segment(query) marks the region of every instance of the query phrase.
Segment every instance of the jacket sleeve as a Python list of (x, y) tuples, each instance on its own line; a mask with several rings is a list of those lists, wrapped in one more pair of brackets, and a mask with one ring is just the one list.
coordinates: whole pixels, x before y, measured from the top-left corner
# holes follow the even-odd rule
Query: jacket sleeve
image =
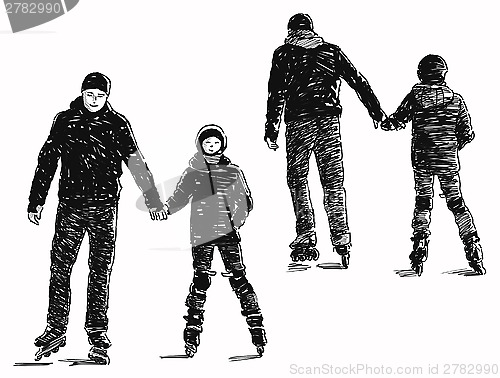
[(465, 145), (469, 143), (474, 139), (475, 135), (474, 130), (473, 132), (469, 113), (466, 106), (465, 102), (460, 95), (460, 102), (459, 113), (457, 122), (456, 133), (458, 145), (460, 151)]
[(347, 82), (350, 87), (354, 89), (359, 98), (368, 111), (371, 118), (377, 121), (381, 121), (383, 116), (383, 112), (378, 100), (365, 77), (359, 72), (357, 70), (344, 53), (339, 48), (337, 56), (338, 61), (337, 63), (340, 70), (340, 76)]
[(45, 202), (50, 186), (57, 168), (59, 159), (61, 155), (61, 146), (60, 133), (62, 125), (62, 116), (60, 112), (55, 118), (49, 135), (46, 141), (42, 147), (38, 157), (38, 161), (31, 187), (29, 198), (28, 212), (36, 212), (37, 205), (43, 206)]
[(232, 192), (230, 198), (230, 207), (232, 215), (233, 224), (237, 228), (241, 227), (244, 224), (249, 213), (253, 208), (253, 199), (247, 183), (243, 173), (240, 169), (238, 169), (236, 181), (233, 184)]
[(183, 172), (183, 173), (177, 184), (176, 188), (173, 194), (168, 199), (166, 202), (167, 209), (169, 214), (173, 214), (177, 212), (186, 206), (189, 202), (192, 197), (194, 190), (194, 179), (192, 171), (188, 169)]
[(414, 112), (414, 96), (410, 91), (405, 97), (397, 109), (390, 117), (401, 123), (404, 128), (406, 123), (410, 122), (413, 118)]
[(145, 199), (145, 203), (148, 209), (152, 209), (161, 210), (163, 207), (157, 188), (156, 188), (153, 176), (146, 163), (145, 160), (138, 147), (129, 123), (123, 116), (122, 118), (123, 121), (120, 125), (117, 137), (120, 152), (122, 159), (125, 163), (130, 171), (137, 185), (142, 192)]
[(282, 53), (280, 49), (278, 49), (274, 52), (268, 85), (268, 90), (267, 109), (265, 131), (264, 139), (268, 138), (273, 141), (277, 140), (279, 132), (279, 128), (281, 117), (285, 102), (285, 93), (286, 89), (285, 76), (280, 66), (281, 55)]

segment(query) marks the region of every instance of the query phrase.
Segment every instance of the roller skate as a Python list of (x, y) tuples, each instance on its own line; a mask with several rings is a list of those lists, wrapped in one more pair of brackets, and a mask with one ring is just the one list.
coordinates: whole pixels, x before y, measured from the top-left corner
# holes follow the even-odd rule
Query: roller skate
[(468, 261), (469, 265), (474, 271), (477, 275), (482, 275), (486, 274), (486, 270), (483, 265), (482, 258), (483, 260), (483, 255), (481, 246), (479, 243), (479, 238), (475, 235), (464, 241), (466, 257)]
[(200, 335), (203, 330), (202, 328), (203, 318), (203, 310), (199, 310), (190, 308), (188, 310), (188, 315), (183, 318), (187, 321), (186, 326), (184, 330), (185, 352), (188, 357), (192, 358), (197, 351), (197, 347), (199, 346), (200, 342)]
[(88, 358), (97, 364), (102, 365), (109, 365), (110, 363), (110, 359), (107, 353), (107, 349), (95, 346), (92, 346), (89, 352), (88, 357)]
[(424, 234), (415, 234), (411, 239), (413, 242), (413, 250), (409, 257), (411, 261), (411, 269), (419, 276), (421, 276), (423, 269), (423, 262), (427, 261), (428, 253), (428, 245), (429, 243), (428, 236)]
[(110, 363), (110, 359), (107, 353), (107, 349), (112, 345), (110, 341), (105, 332), (101, 331), (95, 332), (88, 332), (88, 338), (89, 342), (92, 346), (87, 357), (94, 362), (101, 365), (107, 365)]
[(256, 346), (257, 354), (261, 357), (264, 352), (264, 347), (267, 343), (266, 335), (265, 330), (262, 323), (263, 319), (262, 315), (258, 314), (248, 315), (246, 319), (252, 339), (252, 343)]
[(188, 357), (192, 358), (197, 351), (197, 347), (199, 346), (200, 342), (200, 335), (202, 331), (202, 326), (187, 326), (184, 331), (185, 348), (185, 352)]
[(49, 357), (53, 353), (57, 353), (62, 346), (63, 348), (66, 344), (66, 338), (64, 332), (55, 328), (47, 326), (43, 334), (35, 339), (35, 346), (39, 347), (39, 349), (35, 355), (35, 361), (40, 361), (42, 357)]
[(318, 260), (319, 256), (319, 251), (315, 248), (317, 241), (315, 231), (311, 230), (304, 233), (298, 235), (294, 241), (289, 245), (292, 251), (290, 256), (293, 262), (304, 261), (308, 260), (310, 261), (314, 260)]
[(349, 243), (347, 244), (334, 246), (334, 248), (335, 252), (339, 254), (341, 257), (342, 268), (347, 269), (349, 265), (350, 257), (350, 250), (351, 244)]

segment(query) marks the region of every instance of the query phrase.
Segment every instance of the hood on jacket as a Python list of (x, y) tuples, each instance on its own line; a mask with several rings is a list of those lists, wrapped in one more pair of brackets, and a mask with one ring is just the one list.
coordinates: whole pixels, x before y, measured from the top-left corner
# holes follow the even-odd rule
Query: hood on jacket
[(99, 111), (95, 112), (91, 112), (85, 107), (82, 96), (78, 96), (77, 98), (70, 103), (70, 109), (72, 110), (76, 110), (82, 112), (82, 113), (92, 117), (96, 117), (101, 115), (108, 111), (112, 110), (111, 106), (108, 101)]
[(454, 94), (452, 90), (445, 85), (431, 84), (418, 84), (413, 87), (412, 91), (418, 104), (423, 108), (428, 109), (426, 108), (440, 107), (444, 106), (450, 103), (454, 99)]
[(324, 43), (323, 38), (322, 38), (312, 30), (304, 30), (298, 29), (300, 30), (290, 30), (288, 35), (284, 43), (305, 48), (310, 49), (316, 48)]
[(195, 141), (196, 146), (198, 151), (203, 155), (203, 150), (201, 144), (203, 140), (209, 137), (214, 136), (218, 138), (221, 142), (221, 146), (220, 153), (223, 153), (227, 146), (227, 137), (223, 129), (219, 126), (212, 124), (202, 127), (197, 134)]

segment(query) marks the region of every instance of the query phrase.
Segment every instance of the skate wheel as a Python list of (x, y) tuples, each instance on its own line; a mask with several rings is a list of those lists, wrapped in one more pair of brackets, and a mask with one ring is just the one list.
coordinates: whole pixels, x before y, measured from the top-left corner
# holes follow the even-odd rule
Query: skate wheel
[(259, 346), (258, 348), (257, 346), (257, 352), (260, 357), (262, 356), (264, 352), (264, 348), (263, 346)]
[(318, 250), (317, 249), (313, 249), (312, 253), (313, 252), (312, 260), (317, 261), (319, 259), (319, 255), (320, 255)]
[(192, 358), (196, 352), (196, 347), (194, 345), (188, 344), (185, 347), (185, 353), (188, 358)]
[(51, 354), (51, 352), (47, 352), (42, 355), (45, 357), (49, 357)]
[(59, 351), (59, 347), (55, 347), (52, 352), (53, 353), (57, 353)]
[(483, 275), (486, 274), (486, 270), (483, 265), (482, 262), (470, 262), (469, 265), (474, 271), (476, 273), (479, 275)]
[(66, 341), (67, 340), (63, 339), (60, 345), (60, 347), (65, 347), (66, 345)]
[(416, 264), (412, 266), (412, 268), (415, 272), (418, 275), (416, 276), (421, 276), (421, 275), (423, 271), (423, 264)]
[(36, 356), (35, 359), (35, 361), (40, 361), (42, 357), (41, 354), (40, 356)]
[(350, 257), (349, 254), (345, 254), (347, 255), (342, 255), (341, 257), (342, 265), (344, 269), (347, 269), (349, 265), (349, 261)]

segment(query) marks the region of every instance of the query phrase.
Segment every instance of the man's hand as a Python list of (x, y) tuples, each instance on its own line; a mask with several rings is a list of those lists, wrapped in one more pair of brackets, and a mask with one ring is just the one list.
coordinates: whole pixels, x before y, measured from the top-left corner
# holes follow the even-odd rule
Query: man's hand
[(374, 120), (373, 119), (374, 128), (377, 129), (381, 126), (381, 125), (387, 118), (386, 112), (382, 111), (382, 119), (380, 121)]
[(158, 211), (156, 208), (155, 209), (151, 209), (149, 210), (151, 219), (154, 221), (158, 221), (167, 220), (168, 217), (166, 209), (164, 207), (163, 209)]
[(38, 212), (28, 212), (28, 218), (30, 222), (36, 225), (39, 225), (39, 222), (41, 218), (41, 214), (43, 209), (43, 206), (39, 205), (36, 207), (36, 211)]
[(266, 138), (265, 140), (268, 146), (268, 148), (273, 150), (276, 151), (279, 147), (275, 141), (272, 141), (268, 138)]

